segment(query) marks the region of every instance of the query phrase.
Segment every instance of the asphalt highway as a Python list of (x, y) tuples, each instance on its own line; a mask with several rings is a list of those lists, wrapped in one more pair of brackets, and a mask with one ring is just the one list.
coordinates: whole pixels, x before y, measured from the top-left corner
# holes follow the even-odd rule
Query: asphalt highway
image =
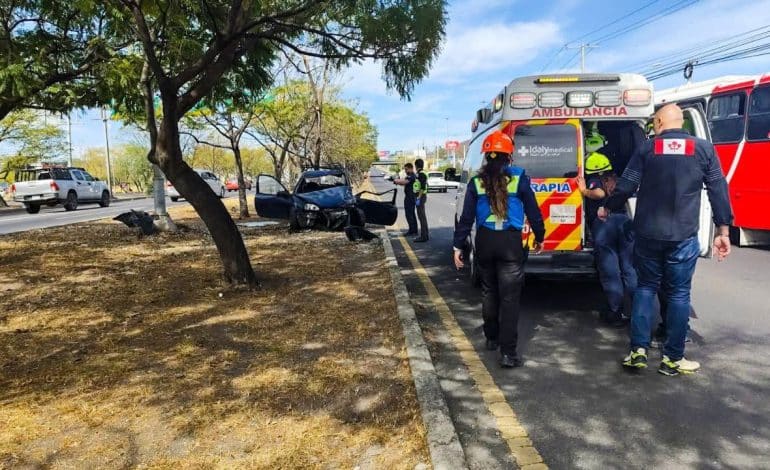
[[(409, 244), (507, 400), (547, 465), (553, 469), (582, 468), (770, 468), (770, 299), (767, 286), (770, 275), (770, 249), (735, 248), (730, 258), (720, 264), (714, 259), (700, 259), (695, 276), (692, 303), (698, 317), (691, 320), (692, 342), (687, 344), (687, 358), (700, 361), (703, 368), (695, 375), (670, 378), (656, 373), (660, 352), (652, 349), (649, 369), (637, 375), (624, 372), (618, 362), (627, 351), (627, 330), (603, 327), (597, 319), (603, 296), (596, 280), (551, 281), (528, 279), (523, 293), (519, 345), (527, 363), (522, 369), (500, 370), (496, 353), (484, 350), (479, 290), (468, 286), (467, 273), (454, 270), (451, 259), (455, 190), (444, 194), (430, 193), (427, 206), (431, 237), (429, 244)], [(432, 350), (453, 417), (474, 468), (507, 468), (505, 447), (490, 427), (494, 426), (450, 340), (433, 311), (409, 260), (397, 242), (393, 243), (412, 299), (424, 312), (419, 318)], [(378, 192), (392, 188), (392, 183), (375, 176), (370, 178)]]
[[(82, 204), (74, 211), (67, 211), (60, 205), (53, 207), (43, 206), (38, 214), (28, 214), (25, 210), (0, 211), (0, 234), (13, 233), (90, 221), (106, 218), (110, 218), (132, 209), (151, 212), (153, 208), (153, 198), (143, 198), (132, 200), (117, 200), (112, 202), (109, 207), (102, 208), (97, 204)], [(168, 198), (166, 202), (168, 209), (177, 205), (187, 204), (183, 199), (177, 202), (172, 202)], [(238, 197), (236, 192), (226, 193), (226, 197)], [(254, 197), (249, 197), (250, 202)]]

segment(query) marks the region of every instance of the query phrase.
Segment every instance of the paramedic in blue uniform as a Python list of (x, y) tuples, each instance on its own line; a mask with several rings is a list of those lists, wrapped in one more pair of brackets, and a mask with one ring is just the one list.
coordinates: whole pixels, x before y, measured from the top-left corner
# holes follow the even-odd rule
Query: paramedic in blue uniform
[(627, 199), (638, 189), (634, 221), (635, 241), (634, 255), (638, 276), (638, 287), (635, 293), (632, 312), (630, 351), (621, 363), (628, 368), (647, 368), (647, 352), (650, 346), (650, 335), (655, 318), (654, 299), (662, 282), (667, 300), (666, 328), (667, 339), (663, 349), (663, 358), (658, 370), (661, 374), (672, 376), (682, 373), (692, 373), (699, 369), (699, 363), (684, 358), (685, 341), (689, 320), (691, 281), (700, 251), (698, 238), (701, 189), (705, 185), (713, 212), (713, 222), (718, 228), (712, 246), (720, 261), (730, 255), (729, 227), (733, 219), (726, 182), (713, 146), (710, 142), (692, 136), (682, 129), (684, 121), (682, 110), (673, 103), (660, 109), (655, 115), (653, 123), (656, 137), (648, 141), (635, 153), (617, 184), (614, 192), (598, 212), (598, 217), (605, 220), (611, 212), (623, 208)]
[(523, 269), (525, 254), (522, 239), (522, 231), (525, 216), (535, 236), (534, 251), (540, 253), (545, 233), (544, 223), (528, 178), (521, 168), (512, 165), (513, 142), (509, 136), (497, 130), (484, 139), (481, 149), (485, 156), (484, 167), (469, 181), (464, 200), (463, 211), (454, 233), (454, 261), (458, 270), (463, 267), (462, 252), (474, 223), (476, 224), (475, 252), (478, 262), (482, 288), (482, 310), (487, 350), (500, 349), (500, 365), (505, 368), (519, 367), (524, 363), (517, 353), (518, 323), (521, 291), (524, 277)]
[[(584, 169), (585, 179), (578, 177), (578, 187), (585, 200), (585, 209), (587, 225), (591, 231), (595, 260), (600, 282), (607, 301), (607, 307), (600, 315), (600, 319), (611, 326), (620, 327), (626, 324), (623, 309), (625, 298), (632, 299), (637, 283), (637, 276), (633, 264), (633, 234), (629, 227), (631, 222), (624, 209), (609, 216), (606, 221), (597, 219), (598, 208), (602, 206), (615, 187), (616, 178), (609, 158), (595, 150), (600, 146), (593, 142), (593, 136), (586, 139), (586, 148), (590, 153), (586, 160)], [(625, 312), (627, 317), (631, 312)]]

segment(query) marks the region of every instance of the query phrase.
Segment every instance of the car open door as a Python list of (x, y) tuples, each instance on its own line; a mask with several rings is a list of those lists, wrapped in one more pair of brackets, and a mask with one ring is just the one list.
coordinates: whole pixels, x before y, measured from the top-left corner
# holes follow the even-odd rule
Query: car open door
[[(698, 239), (700, 246), (700, 256), (706, 258), (712, 257), (712, 249), (714, 234), (714, 229), (712, 210), (705, 186), (701, 192), (701, 202), (700, 207)], [(691, 132), (695, 136), (706, 140), (711, 141), (709, 130), (706, 119), (705, 111), (700, 103), (683, 106), (684, 120), (684, 128)]]
[[(356, 206), (364, 212), (365, 218), (365, 222), (371, 224), (388, 226), (392, 225), (396, 222), (398, 215), (398, 209), (395, 203), (396, 201), (397, 190), (395, 188), (381, 193), (373, 193), (368, 191), (364, 191), (355, 195), (356, 201)], [(369, 195), (369, 198), (364, 198), (363, 195)], [(379, 201), (373, 199), (378, 197)]]
[(257, 177), (255, 201), (255, 209), (259, 217), (284, 219), (288, 219), (293, 202), (292, 196), (279, 181), (270, 175), (261, 174)]

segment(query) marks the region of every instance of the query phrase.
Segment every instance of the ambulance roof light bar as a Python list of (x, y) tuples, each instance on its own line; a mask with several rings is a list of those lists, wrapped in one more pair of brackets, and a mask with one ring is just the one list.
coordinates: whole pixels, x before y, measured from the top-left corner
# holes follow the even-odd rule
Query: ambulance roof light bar
[(621, 81), (620, 76), (611, 74), (582, 74), (580, 75), (559, 75), (543, 76), (539, 77), (534, 80), (534, 84), (553, 84), (574, 83), (607, 82), (616, 83)]

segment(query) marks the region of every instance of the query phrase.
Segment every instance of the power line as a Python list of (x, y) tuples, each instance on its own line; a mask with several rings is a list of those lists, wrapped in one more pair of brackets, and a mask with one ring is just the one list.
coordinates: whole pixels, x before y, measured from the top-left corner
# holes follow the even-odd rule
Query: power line
[(594, 41), (597, 43), (601, 43), (608, 40), (613, 39), (638, 29), (646, 25), (691, 6), (701, 0), (682, 0), (677, 3), (666, 8), (634, 24), (624, 27), (599, 38)]
[[(676, 54), (665, 62), (653, 64), (645, 68), (640, 69), (642, 74), (647, 74), (692, 60), (699, 60), (708, 58), (721, 53), (729, 52), (735, 49), (770, 38), (770, 29), (738, 40), (724, 41), (717, 42), (715, 46), (695, 53)], [(768, 45), (763, 43), (763, 46)]]
[(704, 41), (696, 44), (692, 46), (669, 53), (664, 56), (647, 59), (643, 61), (632, 64), (625, 68), (633, 70), (642, 69), (653, 66), (664, 61), (669, 61), (675, 58), (690, 58), (694, 53), (701, 52), (704, 47), (721, 45), (726, 43), (762, 30), (770, 30), (770, 26), (763, 26), (741, 33), (725, 37), (721, 39)]
[[(656, 3), (661, 0), (652, 0), (642, 6), (618, 18), (576, 38), (574, 38), (565, 44), (554, 53), (540, 70), (541, 72), (548, 68), (553, 62), (563, 51), (567, 50), (569, 45), (584, 38), (588, 37), (598, 32), (631, 16)], [(569, 61), (573, 60), (572, 57)]]
[(581, 40), (590, 36), (598, 32), (603, 30), (608, 27), (618, 23), (623, 20), (637, 13), (658, 2), (660, 0), (652, 0), (647, 3), (641, 7), (630, 12), (616, 19), (597, 28), (592, 31), (572, 40), (569, 44)]
[[(713, 57), (707, 60), (699, 60), (695, 63), (700, 66), (710, 65), (749, 58), (770, 55), (770, 43), (767, 43), (727, 53), (720, 56)], [(656, 80), (677, 73), (682, 70), (683, 64), (675, 64), (666, 68), (647, 75), (648, 80)]]

